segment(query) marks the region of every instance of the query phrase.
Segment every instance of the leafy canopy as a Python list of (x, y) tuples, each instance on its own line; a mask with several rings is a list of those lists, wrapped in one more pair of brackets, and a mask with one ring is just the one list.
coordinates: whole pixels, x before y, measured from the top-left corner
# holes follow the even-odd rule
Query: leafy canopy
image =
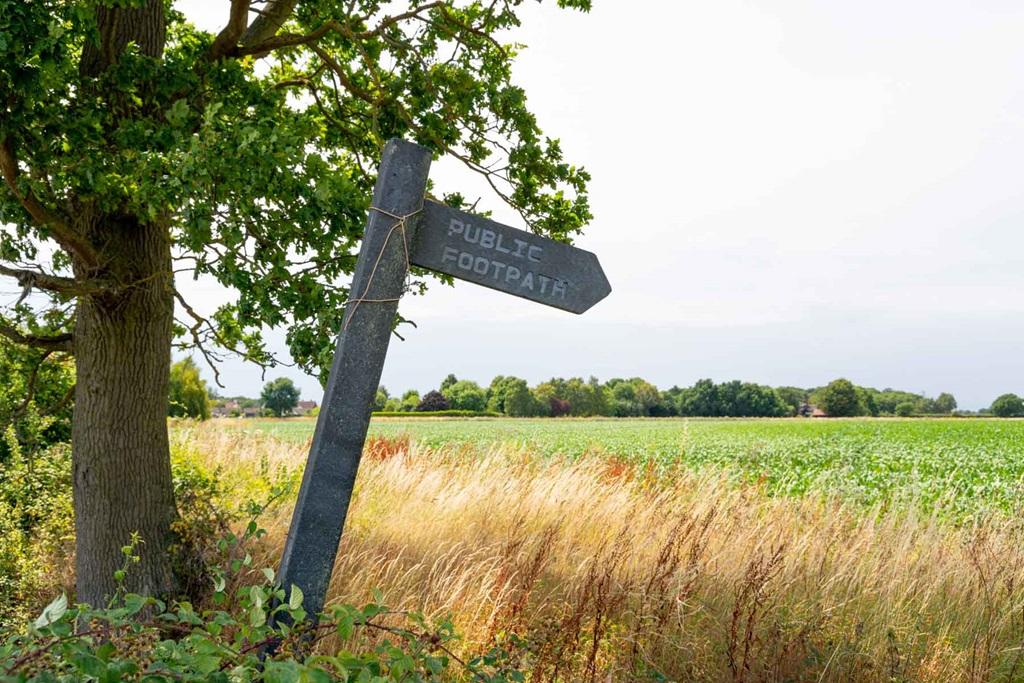
[(416, 406), (414, 410), (418, 412), (433, 412), (449, 410), (451, 407), (443, 394), (439, 391), (433, 390), (424, 395), (420, 401)]
[(298, 403), (300, 392), (291, 379), (285, 377), (281, 377), (268, 382), (262, 390), (261, 397), (264, 407), (273, 412), (275, 416), (280, 417), (291, 413)]
[(1010, 393), (999, 396), (993, 403), (991, 407), (991, 412), (998, 417), (1024, 417), (1024, 399), (1014, 394)]
[[(80, 243), (68, 228), (84, 210), (169, 224), (177, 277), (208, 277), (238, 292), (236, 299), (206, 316), (180, 296), (179, 345), (199, 347), (210, 362), (227, 349), (261, 363), (273, 363), (260, 334), (265, 327), (288, 326), (287, 340), (293, 357), (306, 369), (328, 366), (364, 224), (380, 149), (388, 137), (401, 136), (458, 159), (478, 173), (537, 233), (568, 241), (590, 218), (585, 171), (564, 160), (559, 142), (545, 136), (527, 105), (524, 90), (512, 82), (512, 63), (521, 46), (503, 41), (517, 25), (520, 0), (389, 3), (378, 0), (278, 0), (253, 7), (292, 6), (281, 30), (250, 42), (228, 20), (248, 2), (223, 3), (226, 28), (218, 35), (199, 30), (166, 2), (167, 38), (162, 52), (128, 46), (109, 69), (85, 77), (79, 68), (84, 45), (98, 40), (97, 7), (145, 6), (147, 0), (0, 0), (0, 163), (6, 183), (0, 191), (0, 274), (17, 278), (28, 290), (45, 290), (53, 311), (63, 312), (66, 331), (74, 298), (116, 284), (71, 273), (71, 253), (89, 262), (102, 260), (101, 247)], [(589, 10), (590, 0), (558, 0), (557, 6)], [(465, 204), (462, 194), (440, 193), (453, 205)], [(420, 292), (425, 282), (420, 271), (409, 287)]]
[(201, 378), (198, 367), (190, 356), (171, 365), (169, 383), (169, 415), (173, 417), (189, 417), (201, 420), (207, 420), (210, 416), (210, 400), (206, 382)]
[(822, 409), (831, 417), (848, 417), (861, 415), (863, 408), (856, 386), (847, 379), (841, 378), (833, 381), (823, 389), (818, 400)]
[(475, 382), (468, 380), (459, 380), (442, 389), (441, 393), (447, 401), (450, 409), (461, 410), (482, 411), (486, 408), (487, 400), (486, 392)]
[(0, 408), (0, 432), (5, 438), (0, 440), (0, 468), (5, 467), (11, 450), (6, 438), (9, 434), (20, 447), (30, 454), (40, 449), (68, 439), (70, 435), (71, 404), (74, 388), (74, 365), (66, 354), (26, 347), (0, 338)]

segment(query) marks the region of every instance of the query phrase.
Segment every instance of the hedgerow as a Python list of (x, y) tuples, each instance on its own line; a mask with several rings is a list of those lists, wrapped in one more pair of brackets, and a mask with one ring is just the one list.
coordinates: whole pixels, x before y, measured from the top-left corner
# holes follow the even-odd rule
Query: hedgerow
[[(302, 681), (524, 681), (512, 664), (519, 643), (514, 638), (466, 661), (453, 653), (459, 637), (449, 619), (429, 620), (419, 613), (393, 611), (382, 605), (379, 592), (369, 605), (333, 605), (314, 619), (303, 610), (301, 590), (278, 585), (273, 569), (254, 569), (252, 556), (266, 532), (256, 522), (271, 503), (293, 491), (296, 473), (272, 468), (265, 461), (246, 473), (244, 492), (228, 484), (238, 476), (207, 466), (199, 456), (179, 444), (175, 449), (173, 473), (180, 510), (171, 551), (181, 592), (174, 600), (130, 594), (122, 588), (138, 557), (138, 538), (123, 547), (124, 564), (114, 577), (121, 588), (106, 606), (71, 604), (65, 594), (54, 600), (30, 623), (29, 612), (47, 601), (41, 596), (67, 581), (53, 568), (68, 566), (73, 525), (70, 489), (70, 448), (63, 443), (27, 458), (9, 429), (7, 439), (11, 454), (7, 467), (0, 468), (0, 683), (83, 681), (242, 681), (293, 682)], [(265, 502), (238, 502), (240, 493), (263, 496)]]
[[(500, 647), (466, 662), (450, 649), (458, 637), (449, 619), (433, 622), (416, 613), (392, 611), (379, 604), (332, 606), (315, 621), (302, 609), (303, 595), (295, 585), (286, 590), (275, 583), (273, 570), (253, 571), (248, 558), (215, 577), (211, 609), (197, 609), (190, 601), (166, 601), (121, 591), (103, 608), (69, 604), (65, 595), (55, 599), (23, 632), (0, 641), (0, 683), (95, 681), (107, 683), (137, 679), (151, 683), (179, 681), (194, 682), (264, 681), (271, 683), (350, 681), (524, 681), (524, 676), (509, 666), (513, 656)], [(343, 647), (331, 652), (317, 652), (317, 643), (329, 637), (366, 646), (359, 651)], [(124, 548), (125, 564), (118, 577), (121, 584), (137, 558), (135, 541)], [(234, 582), (237, 587), (230, 593), (225, 589)]]

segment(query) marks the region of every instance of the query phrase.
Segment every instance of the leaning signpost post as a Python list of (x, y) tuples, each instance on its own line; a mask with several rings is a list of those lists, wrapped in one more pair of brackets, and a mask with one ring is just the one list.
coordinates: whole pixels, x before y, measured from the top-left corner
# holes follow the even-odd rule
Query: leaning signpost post
[(294, 584), (304, 593), (304, 610), (312, 616), (322, 611), (351, 497), (399, 301), (410, 265), (415, 265), (575, 313), (584, 312), (611, 292), (595, 254), (424, 199), (431, 157), (430, 151), (412, 143), (392, 138), (383, 151), (367, 225), (356, 266), (333, 362), (280, 566), (279, 579), (286, 591)]

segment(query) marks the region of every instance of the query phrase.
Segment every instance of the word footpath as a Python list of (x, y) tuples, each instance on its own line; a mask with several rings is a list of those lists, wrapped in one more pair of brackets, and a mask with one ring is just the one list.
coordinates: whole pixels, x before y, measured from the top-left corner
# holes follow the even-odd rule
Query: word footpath
[(572, 312), (582, 313), (610, 293), (610, 286), (595, 255), (572, 246), (508, 226), (431, 201), (426, 199), (410, 260), (414, 264), (484, 286)]

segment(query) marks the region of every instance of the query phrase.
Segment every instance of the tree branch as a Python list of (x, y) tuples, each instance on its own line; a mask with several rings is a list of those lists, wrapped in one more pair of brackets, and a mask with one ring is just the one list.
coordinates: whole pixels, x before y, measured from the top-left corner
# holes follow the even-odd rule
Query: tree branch
[(380, 98), (376, 97), (371, 93), (360, 87), (353, 82), (343, 68), (328, 52), (317, 46), (313, 45), (311, 49), (315, 52), (348, 91), (366, 102), (370, 104), (380, 104)]
[[(333, 20), (328, 21), (309, 33), (303, 34), (295, 34), (289, 33), (277, 35), (276, 31), (263, 40), (255, 41), (243, 41), (244, 47), (233, 52), (238, 56), (262, 55), (278, 49), (313, 43), (333, 30), (357, 40), (364, 40), (378, 36), (391, 26), (411, 18), (422, 18), (423, 14), (435, 8), (443, 9), (444, 2), (437, 0), (409, 11), (384, 17), (376, 27), (371, 30), (355, 33)], [(260, 21), (260, 16), (253, 25)], [(450, 16), (446, 13), (446, 18)]]
[[(48, 359), (56, 351), (52, 350), (46, 350), (31, 369), (26, 388), (26, 396), (21, 404), (12, 414), (16, 419), (25, 415), (29, 405), (35, 398), (39, 372)], [(73, 383), (57, 403), (41, 412), (40, 416), (54, 415), (64, 408), (72, 399), (75, 387)]]
[(240, 48), (233, 53), (239, 56), (256, 55), (262, 55), (278, 49), (300, 45), (304, 45), (315, 42), (332, 30), (342, 31), (342, 26), (333, 20), (325, 23), (310, 33), (304, 34), (297, 34), (287, 33), (273, 36), (263, 41)]
[(227, 55), (236, 47), (247, 26), (249, 6), (249, 0), (231, 0), (230, 14), (228, 24), (218, 35), (210, 49), (211, 58), (215, 60)]
[(18, 344), (39, 348), (50, 351), (57, 351), (69, 353), (73, 353), (73, 335), (69, 333), (49, 336), (30, 334), (24, 334), (6, 322), (0, 321), (0, 335), (1, 335)]
[(63, 397), (55, 404), (53, 406), (42, 412), (42, 415), (54, 415), (59, 412), (73, 400), (76, 388), (76, 384), (72, 384), (68, 388)]
[(78, 256), (89, 268), (98, 265), (98, 257), (93, 247), (89, 243), (62, 220), (39, 203), (29, 189), (23, 195), (18, 188), (19, 169), (17, 160), (9, 138), (4, 138), (0, 143), (0, 170), (8, 187), (15, 197), (39, 226), (48, 230), (59, 245), (71, 254)]
[(215, 382), (220, 388), (224, 387), (220, 380), (220, 374), (217, 363), (224, 360), (213, 351), (207, 348), (204, 342), (207, 338), (232, 353), (258, 365), (265, 371), (271, 365), (252, 357), (234, 347), (231, 343), (224, 339), (208, 318), (201, 315), (193, 308), (176, 288), (173, 292), (176, 299), (194, 323), (189, 325), (183, 321), (179, 321), (186, 329), (192, 338), (192, 344), (201, 354), (213, 373)]
[(385, 16), (375, 28), (370, 30), (358, 33), (352, 34), (354, 38), (363, 40), (380, 35), (384, 31), (395, 24), (410, 18), (420, 18), (422, 14), (436, 8), (442, 8), (446, 4), (442, 1), (439, 0), (431, 2), (409, 11), (395, 15)]
[(269, 0), (268, 5), (252, 23), (241, 37), (241, 44), (247, 46), (263, 42), (277, 34), (295, 7), (297, 0)]
[(26, 385), (25, 398), (19, 407), (13, 411), (12, 415), (19, 418), (24, 415), (35, 396), (38, 375), (41, 368), (49, 356), (53, 354), (54, 350), (46, 350), (40, 357), (36, 363), (32, 368)]
[(26, 295), (33, 288), (37, 288), (64, 294), (79, 295), (85, 295), (95, 293), (104, 287), (71, 278), (57, 276), (31, 270), (11, 268), (0, 264), (0, 275), (5, 275), (15, 278), (26, 291)]

